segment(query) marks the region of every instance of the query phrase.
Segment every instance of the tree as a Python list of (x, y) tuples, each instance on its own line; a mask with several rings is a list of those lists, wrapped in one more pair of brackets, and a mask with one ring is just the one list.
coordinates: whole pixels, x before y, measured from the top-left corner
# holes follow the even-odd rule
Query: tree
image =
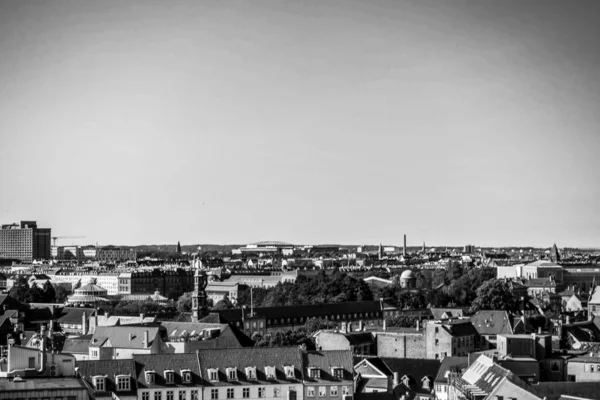
[(59, 303), (64, 303), (67, 299), (67, 292), (65, 288), (64, 287), (60, 285), (56, 287), (55, 292), (55, 297), (54, 302)]
[(16, 300), (22, 303), (27, 302), (27, 294), (29, 290), (29, 286), (27, 280), (23, 276), (19, 276), (10, 290), (9, 295)]
[(38, 286), (36, 282), (33, 282), (26, 295), (26, 302), (29, 303), (39, 303), (43, 302), (43, 292)]
[(55, 290), (53, 286), (48, 279), (44, 284), (42, 288), (43, 294), (42, 293), (43, 302), (46, 303), (51, 303), (55, 301), (56, 295)]
[(519, 302), (517, 298), (511, 290), (509, 284), (503, 280), (495, 279), (491, 279), (483, 283), (481, 287), (477, 289), (477, 295), (471, 306), (471, 312), (474, 313), (480, 310), (500, 310), (513, 312), (517, 310)]
[(192, 304), (192, 293), (190, 292), (186, 292), (188, 293), (184, 293), (181, 297), (180, 296), (177, 302), (177, 310), (180, 312), (191, 312)]
[(233, 304), (232, 303), (228, 297), (228, 295), (225, 295), (223, 299), (219, 300), (214, 306), (214, 309), (217, 310), (221, 310), (233, 308)]

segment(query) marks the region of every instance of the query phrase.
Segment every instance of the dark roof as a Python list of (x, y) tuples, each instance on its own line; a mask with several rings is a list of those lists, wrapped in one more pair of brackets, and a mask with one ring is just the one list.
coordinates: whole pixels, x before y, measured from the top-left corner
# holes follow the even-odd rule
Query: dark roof
[(76, 361), (76, 366), (78, 369), (78, 373), (81, 377), (88, 385), (88, 387), (93, 387), (93, 381), (92, 377), (97, 376), (106, 376), (106, 392), (102, 393), (108, 393), (116, 391), (115, 375), (130, 375), (133, 379), (130, 392), (119, 392), (119, 396), (124, 395), (136, 395), (136, 387), (135, 378), (136, 374), (135, 363), (133, 359), (124, 359), (122, 360), (98, 360)]
[[(256, 317), (271, 318), (315, 317), (322, 317), (331, 315), (360, 313), (371, 312), (381, 312), (381, 306), (379, 301), (363, 301), (361, 302), (333, 303), (292, 306), (268, 307), (258, 307), (253, 309)], [(219, 310), (219, 314), (221, 318), (228, 322), (236, 322), (242, 320), (242, 315), (243, 309), (237, 308), (235, 309)]]
[(332, 367), (341, 368), (344, 370), (343, 375), (343, 380), (352, 380), (353, 376), (353, 362), (352, 355), (350, 350), (328, 350), (324, 351), (311, 351), (303, 353), (304, 365), (306, 369), (311, 367), (320, 369), (320, 379), (316, 379), (308, 378), (308, 374), (304, 375), (306, 380), (315, 381), (333, 381), (337, 380), (332, 375)]
[(439, 360), (431, 359), (392, 358), (380, 358), (387, 366), (390, 371), (399, 373), (401, 378), (405, 375), (410, 376), (410, 385), (421, 385), (421, 379), (426, 376), (433, 381), (434, 378), (437, 374), (441, 364)]
[(531, 392), (542, 398), (546, 398), (546, 400), (558, 400), (563, 395), (575, 396), (588, 399), (598, 399), (598, 389), (599, 385), (598, 382), (572, 382), (564, 381), (562, 382), (542, 382), (529, 386)]
[(363, 358), (365, 357), (353, 357), (353, 363), (355, 367), (357, 365), (364, 360), (371, 364), (374, 367), (380, 371), (384, 374), (388, 376), (392, 376), (394, 374), (393, 373), (381, 358), (377, 357)]
[[(134, 358), (136, 365), (136, 375), (139, 388), (152, 388), (165, 386), (165, 370), (173, 370), (175, 383), (168, 386), (189, 386), (189, 383), (186, 384), (182, 382), (181, 370), (189, 369), (192, 377), (192, 384), (200, 385), (201, 379), (198, 363), (198, 358), (196, 353), (177, 353), (173, 354), (134, 354)], [(154, 383), (147, 383), (145, 374), (147, 370), (155, 373), (155, 379)]]
[(474, 327), (480, 335), (512, 334), (513, 332), (510, 321), (510, 317), (506, 311), (482, 310), (470, 317), (470, 320)]
[[(282, 383), (293, 382), (297, 383), (303, 379), (301, 351), (299, 347), (274, 347), (272, 348), (248, 348), (226, 349), (202, 349), (197, 352), (201, 373), (203, 380), (203, 385), (211, 386), (232, 385), (227, 381), (226, 372), (226, 368), (236, 368), (238, 382), (247, 384), (249, 382), (264, 383), (273, 383), (276, 381), (267, 381), (265, 373), (265, 367), (273, 365), (276, 369), (276, 380)], [(245, 372), (245, 367), (256, 367), (257, 381), (248, 381)], [(212, 382), (208, 380), (208, 373), (207, 369), (218, 369), (219, 382)], [(295, 371), (295, 379), (287, 379), (283, 366), (292, 366), (293, 364)]]
[(474, 327), (470, 320), (458, 320), (452, 321), (444, 322), (442, 326), (447, 331), (453, 336), (460, 336), (477, 335), (478, 333)]
[(354, 332), (352, 333), (348, 333), (344, 335), (348, 341), (350, 345), (359, 345), (367, 343), (370, 343), (374, 341), (373, 335), (369, 332)]
[(572, 335), (576, 339), (581, 342), (600, 342), (600, 330), (598, 326), (594, 323), (595, 318), (594, 320), (575, 323), (566, 325), (568, 324), (563, 325), (563, 331), (568, 339)]
[(468, 357), (463, 357), (449, 356), (451, 357), (446, 357), (442, 360), (437, 374), (435, 378), (435, 383), (439, 383), (444, 384), (448, 383), (447, 372), (461, 372), (468, 367)]
[(67, 307), (58, 310), (57, 315), (57, 322), (61, 324), (82, 324), (82, 319), (84, 312), (88, 317), (94, 314), (96, 309), (90, 308)]

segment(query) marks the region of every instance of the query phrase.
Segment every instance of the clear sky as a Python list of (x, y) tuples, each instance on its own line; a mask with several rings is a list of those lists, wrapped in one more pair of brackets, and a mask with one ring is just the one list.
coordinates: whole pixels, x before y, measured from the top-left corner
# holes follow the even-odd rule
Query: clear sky
[(34, 219), (57, 235), (86, 235), (80, 244), (241, 243), (263, 240), (280, 240), (296, 243), (401, 244), (403, 234), (408, 234), (408, 244), (549, 245), (600, 247), (600, 0), (532, 0), (248, 1), (26, 1), (0, 0), (0, 223)]

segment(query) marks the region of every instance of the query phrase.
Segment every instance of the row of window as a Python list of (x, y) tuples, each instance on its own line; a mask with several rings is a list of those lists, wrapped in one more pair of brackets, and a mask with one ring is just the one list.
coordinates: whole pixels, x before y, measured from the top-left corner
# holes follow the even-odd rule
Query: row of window
[[(251, 380), (257, 380), (257, 367), (246, 367), (245, 370), (246, 379)], [(276, 366), (267, 366), (264, 368), (264, 372), (267, 379), (276, 379)], [(226, 374), (229, 381), (238, 381), (237, 368), (232, 367), (230, 368), (226, 368)], [(218, 372), (218, 368), (208, 368), (208, 376), (210, 381), (219, 381)], [(294, 367), (293, 365), (291, 366), (284, 366), (284, 370), (286, 378), (293, 379), (295, 378)]]
[[(175, 370), (164, 370), (164, 376), (165, 382), (169, 384), (175, 383)], [(191, 383), (191, 371), (188, 369), (182, 369), (180, 372), (182, 383)], [(145, 372), (146, 383), (151, 384), (155, 383), (156, 372), (150, 370)]]
[[(188, 399), (186, 395), (188, 393), (184, 390), (178, 390), (177, 393), (177, 399), (175, 397), (175, 391), (165, 391), (165, 400), (194, 400), (198, 400), (198, 390), (191, 390), (190, 393), (189, 399)], [(153, 395), (152, 400), (163, 400), (162, 395), (162, 391), (155, 391)], [(150, 392), (145, 390), (142, 394), (142, 400), (150, 400)]]
[(584, 364), (584, 372), (589, 372), (593, 373), (595, 372), (600, 373), (600, 364), (595, 365), (593, 364)]

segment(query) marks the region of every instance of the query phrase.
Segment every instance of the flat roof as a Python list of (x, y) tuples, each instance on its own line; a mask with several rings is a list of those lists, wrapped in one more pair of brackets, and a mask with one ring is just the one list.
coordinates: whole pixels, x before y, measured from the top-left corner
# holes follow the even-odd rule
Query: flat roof
[(5, 378), (0, 378), (0, 391), (16, 391), (38, 389), (51, 390), (74, 389), (85, 389), (83, 382), (77, 378), (40, 378), (37, 377), (33, 378), (25, 378), (16, 381)]

